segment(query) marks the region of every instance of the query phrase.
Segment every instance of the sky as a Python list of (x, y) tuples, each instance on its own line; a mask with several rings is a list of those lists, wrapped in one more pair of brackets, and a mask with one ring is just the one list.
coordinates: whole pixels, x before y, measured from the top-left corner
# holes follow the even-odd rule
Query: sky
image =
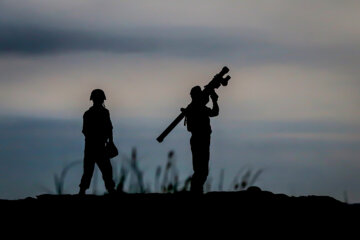
[[(82, 160), (84, 139), (81, 133), (82, 115), (91, 105), (89, 98), (91, 90), (99, 87), (105, 91), (107, 98), (106, 105), (113, 121), (115, 142), (122, 155), (129, 155), (133, 147), (137, 147), (140, 165), (144, 170), (147, 181), (151, 183), (155, 169), (160, 165), (165, 165), (167, 152), (174, 149), (179, 170), (183, 179), (192, 173), (189, 134), (181, 123), (160, 145), (155, 139), (190, 101), (189, 90), (196, 85), (204, 86), (225, 65), (230, 68), (231, 79), (228, 86), (218, 89), (220, 110), (220, 115), (212, 120), (212, 136), (210, 174), (215, 184), (222, 169), (225, 173), (225, 185), (229, 187), (234, 176), (245, 169), (264, 170), (255, 184), (265, 190), (294, 196), (305, 195), (328, 195), (340, 200), (347, 198), (350, 202), (360, 202), (360, 113), (358, 109), (360, 102), (360, 29), (355, 24), (360, 21), (358, 1), (309, 0), (295, 1), (276, 0), (242, 1), (225, 0), (165, 1), (26, 0), (22, 1), (0, 0), (0, 198), (11, 199), (24, 198), (54, 191), (54, 174), (59, 174), (67, 163)], [(80, 163), (70, 171), (65, 183), (65, 193), (77, 193), (82, 171)], [(123, 160), (121, 156), (112, 160), (115, 169)], [(100, 189), (104, 187), (100, 179), (98, 183)]]

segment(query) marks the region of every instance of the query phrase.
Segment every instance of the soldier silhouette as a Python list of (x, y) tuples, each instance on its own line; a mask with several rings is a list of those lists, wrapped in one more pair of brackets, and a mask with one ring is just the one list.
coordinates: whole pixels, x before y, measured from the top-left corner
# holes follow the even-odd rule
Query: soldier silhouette
[(84, 163), (83, 168), (84, 170), (80, 185), (79, 195), (85, 195), (86, 190), (89, 188), (94, 169), (96, 163), (101, 171), (106, 188), (109, 193), (115, 193), (114, 187), (115, 185), (112, 176), (112, 168), (110, 160), (106, 153), (105, 148), (107, 141), (113, 143), (112, 125), (109, 111), (105, 108), (104, 103), (106, 99), (104, 92), (100, 89), (96, 89), (91, 92), (90, 100), (93, 100), (93, 106), (83, 114), (83, 127), (82, 131), (85, 137)]
[[(210, 117), (214, 117), (219, 114), (218, 97), (214, 90), (209, 90), (207, 89), (203, 91), (199, 85), (192, 88), (190, 93), (192, 101), (187, 108), (182, 110), (185, 114), (185, 122), (187, 125), (187, 130), (192, 133), (190, 141), (191, 149), (192, 153), (193, 173), (191, 181), (191, 192), (198, 193), (203, 193), (203, 186), (207, 178), (209, 170), (210, 146), (211, 127), (210, 122)], [(211, 109), (206, 106), (209, 100), (209, 94), (213, 104), (213, 108)]]

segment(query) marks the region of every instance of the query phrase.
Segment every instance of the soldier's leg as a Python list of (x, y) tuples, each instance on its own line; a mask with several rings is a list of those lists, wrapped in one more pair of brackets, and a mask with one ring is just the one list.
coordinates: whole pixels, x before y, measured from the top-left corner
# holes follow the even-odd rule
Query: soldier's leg
[(204, 183), (206, 182), (209, 171), (209, 167), (210, 149), (210, 137), (206, 136), (205, 135), (202, 139), (201, 144), (199, 147), (199, 151), (198, 176), (198, 183), (202, 191)]
[(94, 169), (95, 164), (95, 160), (92, 157), (85, 153), (83, 167), (83, 173), (79, 187), (80, 187), (80, 192), (85, 193), (85, 190), (89, 188)]
[(114, 190), (115, 184), (113, 180), (113, 176), (111, 163), (109, 158), (107, 158), (105, 157), (96, 162), (99, 168), (102, 173), (102, 176), (105, 183), (105, 186), (109, 193), (113, 192)]
[(191, 191), (194, 192), (202, 192), (201, 177), (201, 142), (198, 141), (202, 140), (196, 136), (192, 136), (190, 140), (192, 155), (193, 170), (194, 172), (191, 179)]

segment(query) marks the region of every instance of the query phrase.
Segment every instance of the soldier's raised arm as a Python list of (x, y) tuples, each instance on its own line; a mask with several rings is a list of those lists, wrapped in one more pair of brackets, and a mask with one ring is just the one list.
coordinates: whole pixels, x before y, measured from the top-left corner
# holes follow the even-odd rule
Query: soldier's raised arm
[(219, 115), (219, 106), (217, 100), (218, 102), (218, 96), (215, 92), (214, 90), (213, 92), (211, 92), (210, 96), (211, 100), (212, 98), (213, 106), (209, 113), (209, 117), (214, 117)]

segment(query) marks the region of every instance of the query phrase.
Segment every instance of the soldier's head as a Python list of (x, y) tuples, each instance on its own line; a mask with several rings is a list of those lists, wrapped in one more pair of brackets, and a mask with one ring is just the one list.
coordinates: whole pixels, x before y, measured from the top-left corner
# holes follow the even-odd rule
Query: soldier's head
[(201, 102), (202, 96), (202, 91), (200, 86), (196, 86), (192, 88), (190, 92), (191, 97), (193, 102)]
[(95, 106), (95, 104), (103, 104), (106, 99), (106, 97), (104, 91), (100, 89), (94, 89), (91, 93), (90, 100), (92, 100)]

